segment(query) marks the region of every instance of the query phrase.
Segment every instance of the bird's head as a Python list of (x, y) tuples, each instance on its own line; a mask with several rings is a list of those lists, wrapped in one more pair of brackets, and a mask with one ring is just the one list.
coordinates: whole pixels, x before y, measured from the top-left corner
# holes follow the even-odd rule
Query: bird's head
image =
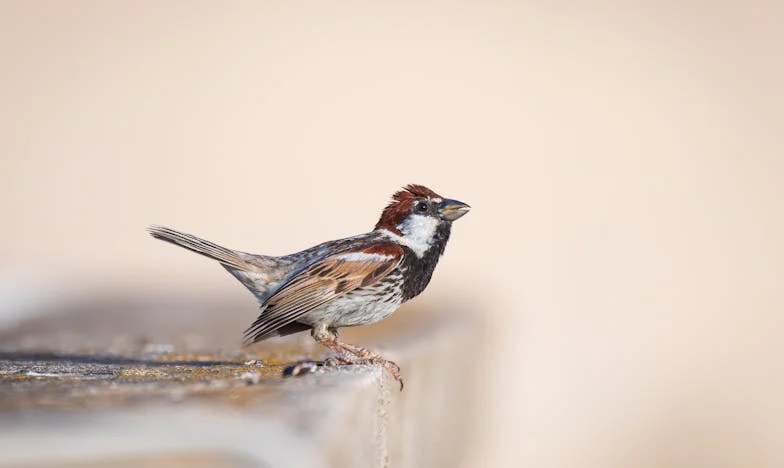
[(470, 209), (469, 205), (459, 201), (445, 198), (424, 186), (411, 184), (406, 186), (392, 196), (392, 200), (385, 208), (375, 228), (377, 230), (383, 229), (395, 235), (401, 236), (415, 245), (429, 246), (439, 230), (445, 231), (447, 236), (452, 222), (466, 214)]

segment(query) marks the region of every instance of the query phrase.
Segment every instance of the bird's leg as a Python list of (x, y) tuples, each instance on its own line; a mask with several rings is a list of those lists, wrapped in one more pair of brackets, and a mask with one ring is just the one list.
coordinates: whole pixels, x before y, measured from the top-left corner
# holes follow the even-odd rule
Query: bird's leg
[(400, 367), (395, 363), (384, 358), (380, 355), (360, 346), (353, 345), (339, 341), (337, 331), (338, 330), (333, 328), (320, 330), (314, 328), (313, 337), (320, 344), (334, 351), (338, 354), (337, 358), (330, 358), (325, 363), (326, 365), (345, 364), (368, 365), (377, 365), (382, 367), (387, 370), (396, 381), (399, 382), (401, 392), (404, 386), (400, 371)]
[(338, 340), (337, 330), (333, 328), (321, 327), (314, 327), (312, 331), (312, 336), (316, 342), (324, 346), (337, 353), (337, 356), (329, 358), (325, 361), (325, 365), (355, 364), (357, 360), (357, 356), (344, 348)]

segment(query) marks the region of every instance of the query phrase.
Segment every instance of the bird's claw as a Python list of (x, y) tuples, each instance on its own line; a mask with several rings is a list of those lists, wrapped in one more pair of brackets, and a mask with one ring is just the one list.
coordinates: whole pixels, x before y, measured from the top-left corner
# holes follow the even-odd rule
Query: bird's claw
[(391, 361), (385, 360), (382, 359), (379, 363), (383, 368), (387, 370), (394, 379), (399, 383), (400, 387), (400, 391), (402, 392), (404, 387), (404, 383), (400, 371), (400, 367), (395, 363)]
[(345, 365), (363, 365), (380, 366), (390, 373), (394, 380), (400, 384), (400, 392), (405, 387), (401, 376), (400, 367), (392, 361), (387, 360), (375, 355), (361, 357), (363, 356), (347, 356), (333, 356), (328, 358), (321, 363), (325, 367), (331, 367)]
[(402, 391), (404, 387), (404, 383), (401, 375), (400, 368), (395, 362), (387, 360), (377, 356), (361, 359), (357, 364), (362, 364), (380, 366), (390, 373), (393, 379), (399, 383), (400, 387), (400, 391)]

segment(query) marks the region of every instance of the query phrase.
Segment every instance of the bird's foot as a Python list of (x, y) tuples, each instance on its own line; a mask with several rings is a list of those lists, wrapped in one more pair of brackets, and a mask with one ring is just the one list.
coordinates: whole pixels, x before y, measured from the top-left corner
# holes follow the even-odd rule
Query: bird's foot
[(404, 385), (403, 380), (401, 376), (400, 367), (392, 361), (387, 360), (377, 355), (369, 355), (364, 357), (360, 356), (344, 354), (340, 356), (334, 356), (323, 361), (324, 367), (346, 365), (363, 365), (380, 366), (387, 370), (390, 374), (400, 385), (400, 389), (402, 392)]
[(338, 356), (334, 356), (324, 361), (324, 366), (334, 366), (347, 364), (380, 366), (387, 370), (391, 375), (400, 385), (401, 392), (404, 386), (400, 371), (400, 367), (395, 363), (385, 359), (381, 356), (363, 347), (353, 345), (339, 341), (333, 336), (328, 339), (317, 339), (318, 342), (336, 352)]
[(387, 370), (394, 379), (399, 383), (400, 387), (400, 391), (402, 391), (404, 387), (404, 383), (401, 375), (400, 368), (395, 362), (387, 360), (379, 356), (374, 356), (372, 357), (360, 359), (360, 364), (375, 365), (380, 366)]

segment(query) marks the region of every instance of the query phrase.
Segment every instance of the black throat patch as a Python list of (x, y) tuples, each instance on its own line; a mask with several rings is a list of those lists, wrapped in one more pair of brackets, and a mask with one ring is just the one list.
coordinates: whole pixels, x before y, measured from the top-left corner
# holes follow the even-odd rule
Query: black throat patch
[(450, 236), (452, 222), (442, 222), (437, 228), (434, 234), (433, 242), (424, 254), (422, 258), (418, 258), (414, 252), (409, 247), (403, 246), (404, 251), (404, 255), (401, 267), (404, 273), (404, 280), (402, 294), (403, 301), (407, 301), (421, 293), (429, 283), (440, 257), (444, 252), (446, 244)]

